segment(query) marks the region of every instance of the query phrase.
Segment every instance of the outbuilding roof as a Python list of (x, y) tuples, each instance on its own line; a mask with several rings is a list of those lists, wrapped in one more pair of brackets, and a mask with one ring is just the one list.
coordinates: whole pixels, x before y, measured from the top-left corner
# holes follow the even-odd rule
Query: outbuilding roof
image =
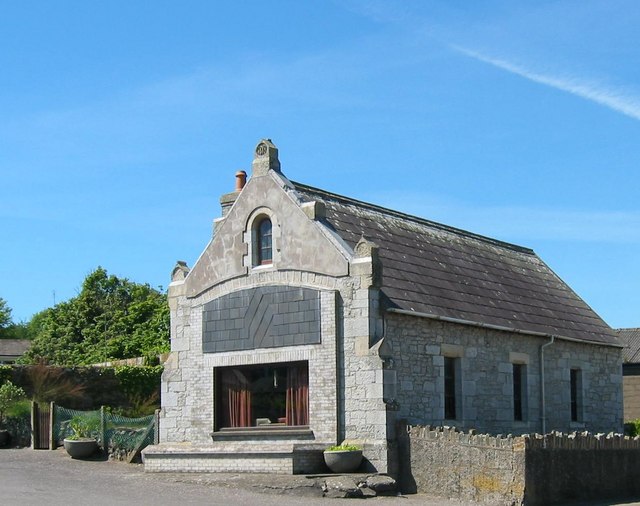
[(531, 333), (537, 333), (583, 341), (619, 346), (615, 332), (530, 249), (492, 239), (427, 220), (342, 196), (295, 182), (294, 187), (303, 200), (321, 201), (326, 207), (325, 225), (333, 229), (352, 249), (362, 237), (379, 246), (379, 258), (382, 264), (382, 290), (388, 308), (424, 316), (447, 318)]
[(640, 328), (622, 328), (618, 329), (615, 329), (621, 343), (625, 345), (623, 352), (623, 362), (626, 363), (635, 364), (640, 363)]

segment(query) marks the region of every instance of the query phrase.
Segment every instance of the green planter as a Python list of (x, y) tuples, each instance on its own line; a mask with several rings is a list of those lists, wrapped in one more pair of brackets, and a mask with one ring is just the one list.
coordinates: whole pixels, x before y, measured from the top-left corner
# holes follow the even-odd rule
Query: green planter
[(63, 443), (65, 449), (70, 456), (75, 459), (79, 459), (86, 458), (95, 453), (98, 448), (98, 445), (96, 440), (92, 438), (81, 438), (79, 439), (64, 439)]
[(333, 473), (349, 473), (354, 472), (359, 468), (362, 461), (362, 450), (353, 450), (331, 451), (324, 451), (324, 459), (326, 464)]

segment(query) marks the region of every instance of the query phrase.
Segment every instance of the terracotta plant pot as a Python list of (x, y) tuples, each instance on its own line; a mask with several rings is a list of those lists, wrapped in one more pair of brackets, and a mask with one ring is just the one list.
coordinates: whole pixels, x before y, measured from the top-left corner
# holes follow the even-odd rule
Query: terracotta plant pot
[(71, 457), (75, 459), (89, 457), (99, 448), (96, 440), (92, 438), (81, 438), (79, 439), (64, 439), (64, 448)]
[(346, 473), (355, 472), (360, 466), (362, 459), (362, 450), (345, 450), (343, 451), (324, 451), (324, 459), (326, 464), (333, 473)]

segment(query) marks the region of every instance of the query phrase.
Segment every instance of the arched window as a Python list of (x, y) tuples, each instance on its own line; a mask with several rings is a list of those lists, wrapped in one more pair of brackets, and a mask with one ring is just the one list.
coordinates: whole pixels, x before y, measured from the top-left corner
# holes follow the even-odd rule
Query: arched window
[(272, 253), (272, 224), (270, 218), (263, 218), (258, 224), (256, 231), (256, 253), (257, 251), (256, 260), (256, 265), (262, 265), (271, 264), (273, 256)]

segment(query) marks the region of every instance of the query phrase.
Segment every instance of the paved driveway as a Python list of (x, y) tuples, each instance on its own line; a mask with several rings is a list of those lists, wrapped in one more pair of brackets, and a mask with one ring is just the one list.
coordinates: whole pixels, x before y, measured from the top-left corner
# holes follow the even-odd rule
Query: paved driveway
[[(283, 495), (283, 485), (294, 477), (273, 477), (245, 475), (209, 475), (170, 473), (144, 473), (143, 466), (102, 460), (73, 460), (61, 449), (55, 451), (22, 449), (2, 449), (0, 453), (0, 505), (72, 506), (131, 505), (207, 505), (242, 506), (246, 505), (277, 506), (299, 505), (312, 506), (349, 505), (352, 500), (309, 497), (314, 491), (295, 486)], [(354, 501), (360, 505), (364, 504), (383, 506), (403, 505), (412, 506), (468, 506), (464, 503), (417, 495), (406, 497), (374, 498)], [(269, 494), (269, 483), (277, 486)], [(304, 477), (295, 477), (295, 484), (299, 482)]]
[[(389, 497), (369, 498), (365, 500), (329, 499), (317, 497), (318, 489), (304, 485), (305, 477), (236, 474), (144, 473), (143, 466), (103, 460), (73, 460), (61, 449), (55, 451), (22, 449), (0, 449), (0, 504), (26, 506), (64, 506), (141, 505), (180, 505), (242, 506), (246, 505), (275, 506), (301, 505), (312, 506), (348, 505), (393, 506), (397, 505), (416, 506), (472, 506), (468, 503), (431, 497), (418, 494), (404, 497)], [(640, 502), (593, 502), (590, 506), (640, 506)]]

